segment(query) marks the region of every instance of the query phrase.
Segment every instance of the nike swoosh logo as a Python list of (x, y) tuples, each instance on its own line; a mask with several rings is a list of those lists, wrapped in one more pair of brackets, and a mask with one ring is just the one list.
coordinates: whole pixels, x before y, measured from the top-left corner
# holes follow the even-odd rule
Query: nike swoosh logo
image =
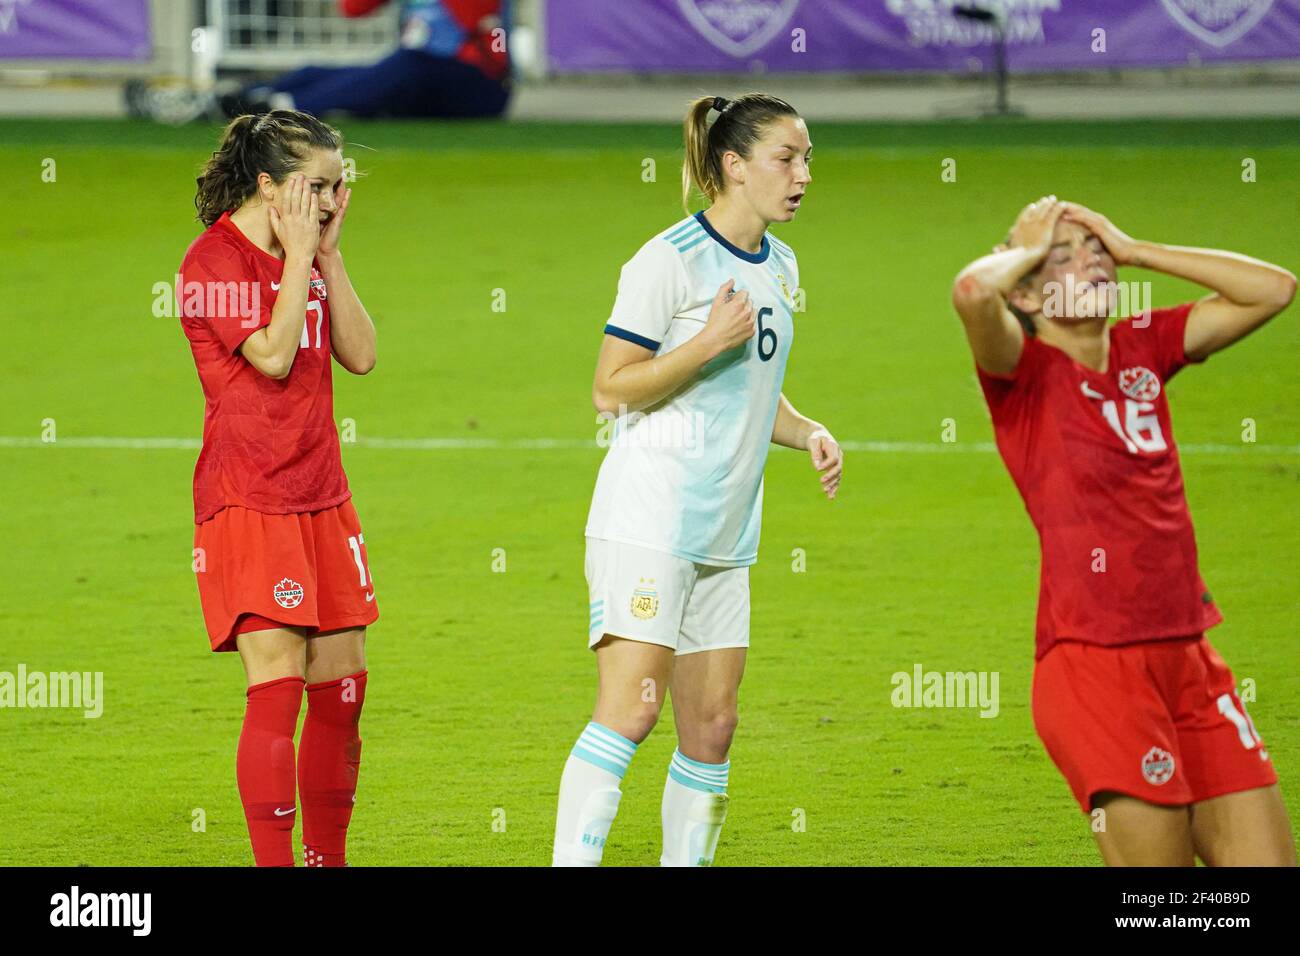
[(1086, 397), (1097, 399), (1104, 399), (1105, 395), (1092, 389), (1091, 388), (1086, 381), (1080, 383), (1081, 390)]
[(365, 595), (366, 602), (370, 602), (373, 601), (375, 596), (373, 591)]
[(270, 284), (272, 291), (279, 291), (281, 283), (272, 281)]
[(274, 809), (274, 814), (279, 817), (280, 816), (286, 816), (295, 812), (296, 812), (296, 807), (292, 807), (287, 810)]

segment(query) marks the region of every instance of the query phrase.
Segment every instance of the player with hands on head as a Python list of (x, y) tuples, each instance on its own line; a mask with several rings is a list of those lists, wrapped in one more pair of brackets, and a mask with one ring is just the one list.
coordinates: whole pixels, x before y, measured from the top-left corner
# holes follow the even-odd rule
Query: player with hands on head
[[(953, 301), (974, 357), (999, 450), (1040, 538), (1041, 564), (1032, 703), (1036, 730), (1084, 813), (1105, 824), (1091, 827), (1105, 863), (1112, 865), (1193, 865), (1197, 856), (1208, 865), (1296, 865), (1295, 845), (1269, 753), (1235, 689), (1235, 677), (1203, 633), (1222, 619), (1198, 569), (1197, 550), (1167, 400), (1166, 384), (1180, 369), (1238, 341), (1289, 306), (1297, 281), (1286, 269), (1236, 253), (1135, 240), (1094, 210), (1047, 195), (1023, 209), (1004, 244), (962, 269), (953, 286)], [(1116, 268), (1122, 265), (1146, 267), (1211, 289), (1202, 299), (1110, 322), (1120, 296)]]
[(598, 476), (586, 528), (586, 569), (590, 598), (588, 644), (596, 654), (598, 693), (592, 717), (572, 749), (561, 779), (553, 853), (555, 866), (598, 865), (621, 797), (620, 782), (637, 747), (649, 735), (670, 692), (678, 738), (662, 798), (663, 866), (711, 865), (726, 813), (730, 747), (737, 720), (737, 694), (749, 643), (749, 568), (757, 559), (765, 461), (771, 443), (808, 451), (827, 497), (835, 498), (842, 472), (841, 448), (822, 425), (798, 413), (781, 392), (793, 334), (798, 267), (792, 248), (768, 232), (769, 225), (794, 219), (809, 183), (811, 146), (806, 125), (791, 106), (775, 97), (755, 93), (732, 100), (709, 96), (693, 102), (685, 122), (684, 206), (696, 186), (711, 204), (656, 235), (624, 266), (597, 362), (592, 398), (602, 417), (614, 419), (613, 436)]
[[(236, 757), (236, 775), (255, 861), (260, 866), (293, 866), (292, 830), (301, 804), (304, 861), (310, 866), (343, 866), (360, 761), (359, 719), (366, 694), (365, 633), (378, 614), (364, 538), (342, 465), (332, 401), (332, 360), (354, 374), (365, 375), (375, 366), (375, 327), (351, 284), (339, 245), (351, 193), (343, 178), (340, 132), (305, 113), (279, 110), (233, 120), (197, 180), (197, 216), (207, 228), (188, 248), (180, 269), (183, 324), (205, 398), (203, 441), (194, 475), (195, 572), (211, 650), (240, 653), (247, 680), (246, 709)], [(296, 754), (293, 739), (305, 692), (308, 706)]]

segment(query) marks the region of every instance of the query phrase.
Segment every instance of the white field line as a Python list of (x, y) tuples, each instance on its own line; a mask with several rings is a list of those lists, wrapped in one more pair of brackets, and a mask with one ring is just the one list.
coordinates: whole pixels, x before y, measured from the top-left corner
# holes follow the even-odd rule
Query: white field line
[[(413, 438), (362, 438), (348, 444), (364, 448), (427, 451), (460, 450), (599, 450), (596, 440), (566, 439)], [(83, 436), (65, 437), (49, 443), (36, 436), (0, 436), (0, 448), (30, 448), (53, 447), (140, 450), (169, 449), (199, 450), (201, 442), (198, 438)], [(997, 450), (992, 442), (966, 442), (962, 443), (847, 440), (841, 443), (844, 451), (876, 453), (993, 453)], [(1300, 455), (1300, 445), (1253, 443), (1225, 444), (1193, 444), (1179, 445), (1180, 452), (1194, 454)]]

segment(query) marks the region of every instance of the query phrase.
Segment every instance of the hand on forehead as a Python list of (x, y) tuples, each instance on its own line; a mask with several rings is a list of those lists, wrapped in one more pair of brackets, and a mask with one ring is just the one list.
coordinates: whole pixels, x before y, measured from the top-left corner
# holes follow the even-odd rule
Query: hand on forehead
[(1080, 223), (1062, 218), (1056, 223), (1053, 234), (1052, 244), (1068, 243), (1072, 246), (1085, 242), (1094, 235), (1089, 229)]

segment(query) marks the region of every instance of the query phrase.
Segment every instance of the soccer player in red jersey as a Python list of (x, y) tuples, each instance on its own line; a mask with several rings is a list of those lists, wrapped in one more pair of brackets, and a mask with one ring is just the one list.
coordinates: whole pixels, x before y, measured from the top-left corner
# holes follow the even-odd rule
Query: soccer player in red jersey
[[(1041, 539), (1041, 570), (1032, 707), (1036, 729), (1084, 812), (1105, 825), (1093, 827), (1102, 857), (1109, 865), (1193, 865), (1198, 855), (1208, 865), (1296, 865), (1295, 845), (1271, 760), (1236, 691), (1232, 673), (1202, 633), (1222, 619), (1199, 573), (1195, 541), (1172, 430), (1165, 385), (1176, 372), (1238, 341), (1289, 305), (1297, 280), (1285, 269), (1237, 254), (1133, 240), (1095, 211), (1048, 196), (1024, 209), (1004, 245), (961, 270), (952, 291), (992, 417), (997, 445)], [(1117, 297), (1116, 266), (1135, 265), (1202, 284), (1212, 293), (1193, 303), (1153, 310), (1110, 324)]]
[[(300, 794), (305, 863), (316, 866), (346, 866), (345, 844), (355, 793), (361, 746), (357, 728), (366, 690), (364, 631), (378, 616), (362, 531), (341, 462), (332, 404), (331, 356), (353, 374), (366, 374), (375, 364), (375, 328), (352, 286), (338, 247), (352, 189), (344, 186), (340, 133), (306, 113), (281, 110), (234, 119), (198, 179), (197, 216), (207, 227), (184, 254), (177, 296), (205, 399), (203, 441), (195, 472), (195, 571), (212, 650), (239, 652), (247, 675), (247, 705), (237, 753), (237, 781), (258, 866), (293, 866), (292, 832)], [(308, 704), (296, 758), (293, 738), (305, 690)]]

